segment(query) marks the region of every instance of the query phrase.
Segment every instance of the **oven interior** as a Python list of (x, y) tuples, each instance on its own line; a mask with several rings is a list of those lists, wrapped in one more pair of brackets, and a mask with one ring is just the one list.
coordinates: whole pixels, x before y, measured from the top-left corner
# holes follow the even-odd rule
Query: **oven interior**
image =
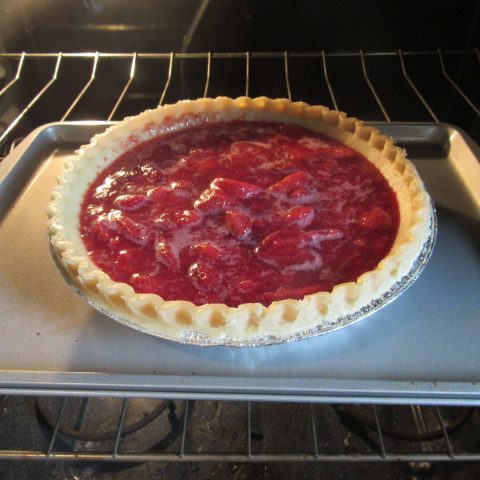
[[(0, 20), (0, 157), (6, 157), (30, 131), (45, 123), (84, 120), (118, 120), (164, 103), (206, 96), (256, 96), (283, 97), (336, 108), (368, 121), (448, 123), (465, 130), (476, 142), (480, 142), (480, 4), (474, 1), (453, 5), (449, 2), (365, 1), (326, 2), (302, 1), (145, 1), (132, 8), (133, 3), (90, 0), (72, 2), (50, 1), (39, 3), (26, 0), (2, 2)], [(0, 477), (5, 478), (148, 478), (187, 476), (191, 478), (314, 478), (368, 478), (375, 474), (384, 478), (473, 478), (480, 473), (480, 419), (475, 403), (451, 406), (402, 404), (402, 399), (392, 399), (392, 405), (231, 401), (199, 399), (124, 398), (29, 395), (27, 389), (0, 397)]]

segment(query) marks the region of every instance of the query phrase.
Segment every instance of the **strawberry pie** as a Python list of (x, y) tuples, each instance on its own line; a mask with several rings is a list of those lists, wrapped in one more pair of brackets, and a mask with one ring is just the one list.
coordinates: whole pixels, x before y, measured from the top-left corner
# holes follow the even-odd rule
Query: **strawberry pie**
[(126, 120), (99, 135), (66, 164), (49, 209), (49, 230), (55, 253), (78, 289), (96, 308), (129, 325), (157, 336), (194, 343), (248, 345), (279, 342), (325, 332), (369, 313), (373, 305), (392, 295), (418, 266), (418, 260), (432, 236), (433, 210), (420, 178), (402, 150), (376, 130), (333, 110), (280, 100), (219, 98), (182, 102), (146, 112)]

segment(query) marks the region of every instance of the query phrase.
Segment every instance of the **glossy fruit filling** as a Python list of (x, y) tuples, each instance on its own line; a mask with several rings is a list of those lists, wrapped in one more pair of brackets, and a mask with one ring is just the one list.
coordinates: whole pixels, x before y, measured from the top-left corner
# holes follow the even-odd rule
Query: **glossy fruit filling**
[(196, 127), (168, 134), (140, 144), (122, 155), (100, 174), (86, 192), (81, 210), (80, 231), (87, 250), (95, 264), (115, 281), (130, 284), (137, 293), (155, 293), (167, 300), (188, 300), (198, 305), (209, 303), (224, 303), (231, 306), (252, 302), (270, 303), (281, 299), (301, 299), (306, 295), (321, 291), (329, 291), (337, 284), (355, 280), (363, 273), (374, 269), (390, 250), (398, 231), (399, 211), (395, 194), (381, 173), (363, 156), (350, 148), (323, 135), (295, 125), (261, 122), (234, 121)]

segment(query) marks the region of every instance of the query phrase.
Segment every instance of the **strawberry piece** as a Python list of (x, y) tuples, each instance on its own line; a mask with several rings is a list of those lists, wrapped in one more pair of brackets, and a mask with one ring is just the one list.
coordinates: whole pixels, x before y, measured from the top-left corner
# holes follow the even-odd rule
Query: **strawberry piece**
[(384, 210), (378, 206), (374, 206), (364, 214), (360, 219), (360, 225), (365, 228), (369, 230), (385, 230), (389, 229), (392, 225), (392, 219), (390, 215)]
[(145, 245), (149, 243), (150, 239), (148, 228), (141, 224), (134, 221), (128, 217), (127, 217), (119, 210), (109, 212), (105, 217), (100, 218), (98, 222), (101, 229), (105, 232), (105, 229), (109, 229), (120, 234), (130, 241), (140, 245)]
[(199, 213), (194, 210), (187, 209), (179, 212), (174, 212), (173, 217), (174, 222), (179, 226), (186, 225), (195, 225), (201, 222), (202, 217)]
[(194, 203), (194, 207), (207, 215), (211, 215), (219, 213), (224, 211), (236, 205), (237, 201), (232, 197), (217, 189), (209, 188), (203, 192), (200, 196)]
[(148, 190), (147, 194), (149, 198), (155, 202), (161, 202), (166, 200), (170, 194), (170, 190), (162, 186), (157, 186)]
[(289, 229), (281, 229), (273, 232), (269, 234), (263, 239), (258, 248), (269, 248), (275, 246), (288, 247), (286, 246), (299, 247), (303, 247), (305, 244), (305, 234), (299, 230)]
[(150, 199), (147, 195), (141, 194), (123, 194), (115, 198), (113, 204), (123, 211), (129, 212), (138, 210), (144, 207), (150, 203)]
[(315, 216), (315, 212), (312, 206), (303, 206), (303, 205), (292, 208), (284, 214), (282, 219), (285, 223), (298, 225), (300, 228), (304, 228), (310, 224), (313, 220)]
[(224, 253), (212, 243), (204, 242), (206, 243), (201, 243), (193, 245), (189, 248), (194, 257), (204, 259), (209, 259), (215, 261), (222, 259)]
[(231, 179), (227, 178), (218, 177), (213, 180), (210, 185), (211, 188), (218, 189), (235, 198), (244, 199), (256, 196), (262, 193), (263, 189), (260, 187), (251, 183)]
[(343, 238), (344, 234), (341, 230), (335, 229), (314, 229), (304, 233), (304, 239), (310, 244), (308, 245), (317, 246), (321, 242), (327, 240), (335, 240)]
[(195, 186), (191, 182), (184, 180), (177, 180), (170, 183), (168, 187), (162, 186), (157, 186), (150, 189), (147, 193), (148, 197), (155, 202), (160, 203), (166, 200), (169, 196), (174, 195), (182, 197), (190, 196), (192, 191), (195, 190)]
[(269, 291), (264, 293), (262, 297), (266, 302), (270, 302), (287, 299), (303, 299), (305, 295), (313, 294), (313, 293), (330, 290), (330, 286), (326, 284), (318, 284), (299, 287), (293, 288), (286, 288), (280, 289), (276, 291)]
[(154, 250), (157, 261), (167, 267), (171, 271), (177, 271), (179, 267), (179, 262), (177, 257), (174, 251), (170, 245), (163, 239), (159, 239), (155, 244)]
[(139, 223), (134, 221), (127, 217), (124, 217), (120, 222), (120, 233), (125, 237), (135, 243), (141, 245), (145, 245), (150, 242), (150, 238), (147, 227)]
[(200, 214), (194, 210), (190, 210), (186, 210), (178, 211), (172, 211), (161, 214), (159, 218), (155, 220), (155, 225), (162, 229), (167, 228), (171, 228), (196, 225), (201, 222), (202, 218)]
[(188, 275), (194, 287), (203, 292), (215, 292), (222, 286), (222, 277), (218, 270), (205, 263), (196, 262), (191, 265), (188, 270)]
[(237, 238), (242, 239), (249, 235), (251, 231), (252, 227), (252, 219), (248, 215), (243, 212), (239, 210), (228, 210), (225, 214), (225, 222), (227, 227), (232, 234)]
[(256, 249), (255, 252), (258, 258), (264, 262), (278, 266), (285, 266), (298, 265), (306, 262), (310, 262), (314, 260), (314, 256), (304, 248), (305, 240), (303, 232), (295, 230), (279, 230), (267, 235)]
[(289, 175), (288, 175), (278, 182), (270, 186), (269, 189), (272, 192), (282, 193), (289, 194), (300, 187), (308, 187), (311, 182), (312, 182), (313, 178), (310, 174), (304, 171), (298, 171)]

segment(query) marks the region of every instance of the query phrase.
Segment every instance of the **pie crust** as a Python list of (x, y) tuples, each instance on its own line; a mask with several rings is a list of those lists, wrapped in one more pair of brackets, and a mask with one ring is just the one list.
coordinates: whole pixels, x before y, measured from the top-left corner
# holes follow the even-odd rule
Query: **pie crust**
[[(121, 322), (150, 334), (174, 340), (205, 345), (256, 345), (289, 341), (335, 329), (374, 311), (402, 289), (411, 277), (419, 273), (418, 265), (427, 244), (432, 244), (434, 213), (431, 201), (415, 169), (402, 150), (390, 138), (380, 134), (378, 130), (344, 114), (324, 107), (278, 99), (240, 97), (236, 99), (220, 97), (215, 99), (201, 99), (164, 106), (127, 119), (94, 137), (89, 145), (81, 147), (74, 158), (66, 160), (48, 208), (48, 227), (52, 248), (57, 260), (76, 289), (96, 308)], [(379, 169), (396, 194), (399, 206), (400, 220), (397, 236), (389, 253), (374, 270), (362, 274), (356, 281), (336, 285), (331, 292), (320, 292), (308, 295), (301, 300), (278, 300), (267, 307), (259, 303), (249, 303), (234, 307), (218, 304), (195, 305), (183, 300), (166, 301), (156, 294), (138, 294), (128, 284), (115, 282), (94, 264), (87, 253), (79, 232), (79, 217), (84, 194), (98, 174), (125, 152), (138, 144), (164, 134), (198, 125), (237, 119), (252, 121), (270, 121), (295, 124), (326, 135), (358, 151)]]

